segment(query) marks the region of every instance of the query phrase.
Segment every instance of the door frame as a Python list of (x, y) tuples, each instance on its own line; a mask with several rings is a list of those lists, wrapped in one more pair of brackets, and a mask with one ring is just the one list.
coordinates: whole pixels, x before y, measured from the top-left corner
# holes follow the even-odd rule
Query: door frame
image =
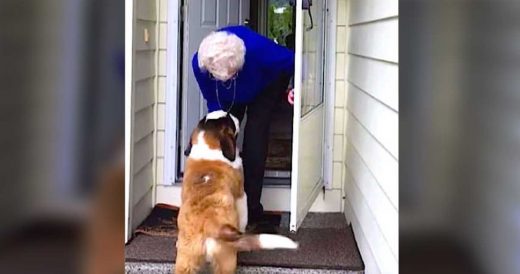
[(325, 110), (324, 141), (325, 139), (323, 166), (323, 175), (324, 185), (326, 189), (333, 189), (333, 150), (334, 128), (335, 92), (336, 94), (335, 85), (336, 77), (335, 73), (336, 69), (336, 28), (337, 0), (325, 0), (326, 9), (325, 18), (326, 25), (325, 44), (325, 49), (330, 49), (325, 51), (324, 70), (324, 104)]
[[(179, 146), (178, 118), (179, 112), (179, 97), (181, 78), (181, 65), (182, 56), (180, 56), (181, 39), (180, 35), (182, 22), (181, 13), (182, 5), (181, 0), (169, 0), (167, 8), (167, 43), (166, 66), (165, 115), (165, 127), (164, 164), (163, 183), (167, 185), (171, 185), (175, 183), (177, 179), (177, 150)], [(167, 115), (173, 113), (178, 115)]]
[(125, 83), (124, 81), (125, 89), (125, 177), (125, 243), (129, 240), (131, 235), (132, 213), (131, 205), (133, 204), (132, 197), (131, 173), (132, 174), (131, 168), (132, 142), (132, 93), (133, 79), (132, 74), (133, 39), (133, 13), (134, 9), (133, 4), (134, 1), (126, 1), (125, 6)]
[[(163, 185), (173, 185), (177, 179), (177, 154), (179, 147), (179, 139), (177, 121), (178, 115), (167, 115), (170, 113), (177, 113), (179, 110), (178, 96), (180, 91), (181, 71), (179, 60), (183, 60), (180, 54), (180, 46), (182, 46), (182, 38), (180, 35), (182, 5), (181, 0), (168, 0), (167, 55), (167, 61), (165, 101), (166, 100), (164, 161), (163, 180)], [(325, 116), (325, 140), (323, 168), (323, 178), (326, 189), (332, 189), (333, 185), (332, 180), (333, 168), (333, 140), (335, 96), (335, 68), (336, 64), (335, 60), (336, 50), (336, 24), (337, 0), (326, 0), (326, 37), (325, 46), (327, 50), (325, 58), (324, 98)]]

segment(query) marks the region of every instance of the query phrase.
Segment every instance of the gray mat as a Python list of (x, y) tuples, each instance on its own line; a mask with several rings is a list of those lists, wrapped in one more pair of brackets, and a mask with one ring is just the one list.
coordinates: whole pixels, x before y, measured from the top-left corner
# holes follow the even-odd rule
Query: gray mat
[[(272, 273), (281, 274), (363, 274), (364, 271), (337, 270), (319, 269), (288, 268), (257, 266), (239, 266), (236, 273), (239, 274), (274, 274)], [(171, 263), (166, 263), (126, 262), (125, 265), (125, 273), (130, 274), (169, 274), (173, 272), (175, 265)], [(203, 271), (199, 274), (211, 274), (211, 272), (208, 268), (206, 271)]]
[[(250, 266), (262, 266), (311, 269), (363, 270), (364, 267), (350, 227), (345, 228), (302, 228), (295, 234), (283, 233), (296, 240), (300, 243), (300, 249), (296, 251), (290, 250), (259, 251), (251, 252), (243, 252), (239, 254), (239, 265)], [(156, 236), (138, 235), (125, 247), (126, 259), (129, 262), (151, 262), (174, 263), (176, 253), (175, 244), (176, 239)]]

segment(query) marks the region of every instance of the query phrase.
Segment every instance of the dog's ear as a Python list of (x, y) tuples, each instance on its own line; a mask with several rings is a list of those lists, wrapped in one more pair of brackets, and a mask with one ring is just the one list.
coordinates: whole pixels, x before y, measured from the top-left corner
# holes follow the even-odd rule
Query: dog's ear
[(240, 127), (240, 121), (234, 116), (230, 113), (227, 113), (226, 117), (230, 127), (232, 128), (235, 135), (236, 135), (239, 133)]
[(236, 158), (236, 140), (231, 135), (227, 134), (221, 134), (219, 137), (220, 146), (224, 157), (233, 162)]

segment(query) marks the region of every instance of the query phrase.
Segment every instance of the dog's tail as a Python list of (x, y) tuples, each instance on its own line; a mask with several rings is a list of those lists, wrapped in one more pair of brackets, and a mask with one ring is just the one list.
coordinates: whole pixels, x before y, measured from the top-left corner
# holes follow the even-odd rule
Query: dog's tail
[(265, 249), (298, 249), (298, 243), (285, 236), (273, 234), (244, 234), (239, 231), (234, 227), (230, 225), (223, 225), (220, 229), (218, 235), (218, 239), (228, 243), (232, 245), (239, 251), (247, 251)]

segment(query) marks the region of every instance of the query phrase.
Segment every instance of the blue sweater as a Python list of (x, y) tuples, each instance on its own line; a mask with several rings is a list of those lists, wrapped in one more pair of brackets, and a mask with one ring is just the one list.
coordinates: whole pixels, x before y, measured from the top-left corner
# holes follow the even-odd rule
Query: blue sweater
[[(236, 105), (244, 105), (252, 102), (259, 93), (269, 84), (276, 80), (283, 75), (292, 76), (294, 72), (294, 52), (282, 46), (244, 26), (231, 26), (220, 29), (219, 31), (226, 31), (234, 34), (243, 40), (246, 48), (245, 61), (243, 68), (239, 71), (236, 80), (236, 93), (234, 103)], [(220, 80), (217, 84), (220, 102), (222, 106), (219, 105), (216, 94), (215, 80), (211, 78), (209, 72), (202, 70), (198, 67), (198, 58), (196, 52), (192, 60), (192, 66), (195, 77), (198, 83), (203, 96), (206, 99), (209, 112), (222, 109), (227, 111), (233, 100), (233, 86), (231, 80), (223, 84)], [(227, 90), (224, 84), (231, 87)]]

